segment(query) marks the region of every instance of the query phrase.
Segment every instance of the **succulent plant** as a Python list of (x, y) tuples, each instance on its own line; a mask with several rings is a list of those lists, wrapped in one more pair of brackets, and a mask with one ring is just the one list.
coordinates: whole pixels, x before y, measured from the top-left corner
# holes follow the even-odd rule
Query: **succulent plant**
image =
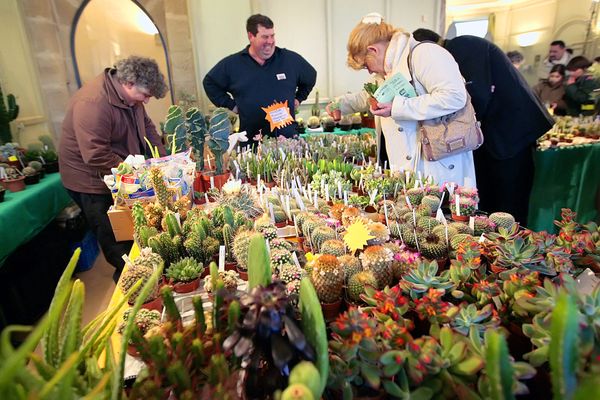
[(433, 233), (418, 236), (420, 253), (426, 258), (433, 260), (437, 260), (447, 258), (448, 254), (447, 246), (444, 239)]
[(340, 257), (346, 254), (346, 246), (344, 241), (336, 239), (328, 239), (321, 245), (320, 252), (324, 254), (328, 254)]
[[(150, 278), (154, 270), (146, 266), (129, 264), (125, 269), (121, 276), (119, 284), (122, 292), (126, 293), (140, 280), (142, 280), (142, 286), (135, 291), (128, 300), (130, 304), (134, 303), (140, 293), (143, 286)], [(158, 296), (159, 292), (158, 282), (143, 302), (148, 302), (153, 300)]]
[(389, 241), (390, 237), (390, 232), (386, 225), (378, 222), (368, 224), (367, 226), (371, 235), (375, 237), (367, 241), (368, 245), (379, 245), (383, 244), (388, 241)]
[(246, 218), (255, 219), (264, 213), (258, 202), (257, 195), (253, 193), (250, 185), (242, 185), (240, 192), (233, 194), (229, 194), (223, 191), (219, 192), (215, 194), (215, 203), (216, 203), (222, 206), (228, 205), (235, 211), (241, 211), (248, 217)]
[[(228, 270), (224, 271), (218, 271), (218, 279), (223, 282), (223, 288), (230, 291), (236, 291), (239, 284), (243, 281), (239, 278), (239, 274), (233, 270)], [(213, 277), (209, 275), (204, 278), (204, 289), (209, 293), (213, 292)]]
[(243, 270), (246, 270), (248, 265), (248, 254), (250, 243), (253, 237), (260, 234), (253, 230), (241, 230), (235, 235), (233, 243), (233, 252), (238, 264), (238, 267)]
[(195, 279), (199, 278), (204, 269), (203, 264), (190, 257), (186, 257), (176, 262), (171, 264), (166, 271), (166, 275), (168, 279), (175, 283), (185, 283), (193, 281)]
[(428, 206), (434, 213), (440, 205), (440, 197), (436, 196), (437, 195), (428, 194), (423, 197), (421, 201), (421, 204)]
[(344, 282), (344, 274), (336, 257), (331, 255), (321, 254), (313, 260), (312, 264), (311, 279), (320, 301), (323, 303), (332, 303), (336, 302), (342, 298)]
[(149, 173), (150, 181), (154, 190), (157, 200), (157, 201), (164, 210), (170, 209), (173, 198), (173, 194), (167, 187), (163, 173), (160, 168), (156, 167), (151, 167)]
[(153, 270), (159, 267), (164, 262), (162, 258), (158, 254), (153, 252), (151, 248), (146, 247), (141, 249), (139, 255), (133, 260), (133, 264), (138, 266), (142, 266), (150, 268)]
[(544, 255), (539, 253), (539, 248), (520, 237), (514, 238), (514, 240), (496, 244), (496, 252), (497, 256), (492, 266), (497, 270), (504, 270), (514, 268), (536, 271), (546, 275), (552, 276), (556, 275), (557, 271), (546, 264)]
[(293, 246), (290, 242), (286, 240), (281, 238), (277, 238), (270, 241), (270, 243), (269, 243), (271, 251), (278, 249), (291, 251), (293, 250)]
[(347, 287), (347, 294), (350, 299), (355, 302), (360, 302), (361, 300), (360, 295), (365, 293), (365, 287), (368, 286), (377, 287), (377, 280), (374, 275), (371, 271), (361, 271), (351, 276), (348, 280)]
[(270, 261), (272, 266), (275, 270), (279, 270), (280, 267), (294, 263), (292, 254), (289, 250), (281, 249), (271, 249), (270, 256)]
[(223, 343), (223, 348), (226, 352), (231, 351), (240, 359), (247, 372), (247, 378), (245, 387), (247, 395), (252, 398), (268, 398), (275, 390), (285, 388), (287, 384), (287, 373), (301, 360), (315, 361), (315, 351), (307, 341), (294, 316), (292, 310), (289, 306), (285, 286), (280, 282), (275, 282), (265, 287), (257, 286), (248, 293), (243, 294), (240, 299), (241, 311), (236, 327)]
[(473, 235), (472, 234), (472, 232), (467, 224), (459, 222), (450, 222), (449, 221), (448, 226), (453, 228), (457, 230), (459, 232), (457, 233)]
[(423, 188), (417, 187), (418, 188), (413, 188), (409, 189), (406, 191), (406, 195), (412, 206), (412, 207), (416, 207), (421, 204), (421, 202), (424, 196), (424, 192)]
[(489, 215), (489, 219), (499, 228), (499, 227), (503, 227), (505, 229), (510, 229), (515, 222), (516, 222), (514, 218), (511, 214), (504, 212), (495, 212)]
[(473, 327), (482, 338), (487, 329), (496, 329), (500, 324), (500, 320), (491, 303), (479, 310), (475, 304), (470, 304), (466, 306), (454, 306), (449, 309), (447, 313), (448, 317), (451, 319), (450, 324), (455, 331), (467, 337)]
[(360, 211), (358, 208), (354, 207), (348, 207), (343, 211), (342, 216), (342, 222), (343, 226), (347, 226), (351, 225), (354, 221), (354, 220), (360, 216)]
[(360, 259), (364, 270), (370, 270), (378, 281), (377, 288), (382, 289), (387, 286), (391, 285), (393, 278), (392, 268), (393, 254), (391, 250), (382, 246), (368, 246), (360, 256)]
[(160, 204), (156, 203), (147, 203), (144, 207), (144, 212), (148, 225), (155, 228), (161, 228), (161, 224), (163, 216), (164, 210)]
[(399, 280), (402, 276), (408, 272), (418, 264), (421, 260), (419, 252), (414, 252), (410, 250), (404, 245), (400, 245), (388, 243), (383, 246), (389, 249), (393, 252), (393, 261), (391, 265), (394, 280)]
[(37, 174), (38, 172), (37, 170), (32, 167), (28, 167), (30, 166), (23, 168), (22, 171), (21, 171), (24, 176), (33, 176)]
[(336, 239), (336, 233), (334, 229), (329, 227), (330, 226), (322, 225), (316, 227), (312, 230), (310, 234), (310, 238), (312, 243), (315, 247), (317, 251), (320, 251), (322, 244), (329, 240)]
[(441, 289), (447, 291), (451, 289), (454, 285), (452, 281), (450, 280), (448, 271), (444, 271), (441, 275), (437, 275), (438, 269), (438, 265), (436, 261), (427, 262), (423, 261), (416, 267), (403, 276), (399, 284), (404, 292), (409, 294), (413, 300), (422, 297), (430, 288)]
[(455, 235), (450, 238), (450, 246), (452, 250), (456, 251), (460, 245), (460, 244), (475, 241), (475, 239), (472, 235), (460, 233)]
[(305, 271), (301, 268), (293, 264), (289, 264), (282, 267), (279, 272), (279, 279), (283, 281), (284, 283), (288, 284), (291, 282), (300, 280), (306, 275)]
[[(142, 308), (135, 314), (134, 322), (141, 334), (141, 335), (145, 335), (149, 331), (154, 328), (160, 325), (161, 321), (161, 313), (156, 310), (150, 310)], [(118, 328), (118, 333), (123, 333), (125, 327), (131, 311), (131, 307), (130, 309), (125, 310), (122, 317), (123, 321)]]
[(441, 225), (439, 221), (432, 217), (428, 216), (420, 216), (418, 217), (417, 218), (417, 226), (422, 229), (426, 232), (432, 232), (434, 228)]
[(494, 232), (496, 228), (496, 224), (492, 220), (487, 217), (483, 216), (474, 216), (474, 236), (480, 236), (486, 233)]
[(349, 277), (361, 271), (362, 271), (362, 266), (359, 258), (352, 255), (347, 254), (340, 257), (338, 257), (338, 261), (343, 272), (344, 276), (344, 282), (348, 282)]

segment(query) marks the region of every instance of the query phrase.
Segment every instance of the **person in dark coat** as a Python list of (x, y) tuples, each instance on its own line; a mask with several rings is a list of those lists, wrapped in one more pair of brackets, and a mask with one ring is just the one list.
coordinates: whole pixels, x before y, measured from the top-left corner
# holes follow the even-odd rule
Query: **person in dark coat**
[(569, 116), (590, 115), (594, 115), (595, 111), (595, 101), (593, 97), (593, 92), (600, 86), (597, 80), (586, 71), (592, 64), (588, 59), (582, 56), (577, 56), (570, 60), (566, 67), (570, 74), (565, 91), (565, 100), (567, 104), (567, 112)]
[(536, 140), (553, 126), (554, 122), (551, 116), (537, 98), (522, 76), (514, 67), (506, 55), (499, 47), (484, 39), (478, 37), (465, 35), (449, 40), (442, 40), (440, 36), (431, 30), (419, 29), (412, 34), (419, 41), (429, 40), (441, 45), (453, 55), (466, 82), (466, 87), (472, 99), (472, 103), (484, 135), (484, 144), (474, 152), (475, 169), (480, 200), (479, 208), (486, 212), (504, 211), (513, 214), (522, 225), (527, 223), (529, 197), (533, 183), (534, 169), (533, 156)]

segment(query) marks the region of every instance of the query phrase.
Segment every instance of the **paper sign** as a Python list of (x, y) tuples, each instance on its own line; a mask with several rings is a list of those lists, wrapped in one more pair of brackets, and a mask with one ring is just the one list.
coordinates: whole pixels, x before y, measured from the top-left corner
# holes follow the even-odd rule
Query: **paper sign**
[(219, 272), (224, 272), (225, 270), (225, 246), (223, 245), (221, 245), (219, 249), (219, 263), (218, 268)]
[(391, 103), (395, 97), (399, 95), (405, 97), (411, 98), (417, 96), (414, 88), (411, 84), (400, 72), (390, 78), (385, 80), (382, 85), (378, 88), (374, 94), (374, 97), (381, 103)]
[(338, 180), (337, 184), (338, 190), (338, 198), (342, 198), (342, 185), (341, 181)]
[(290, 113), (287, 100), (284, 102), (276, 102), (266, 108), (262, 107), (261, 108), (266, 114), (265, 119), (270, 122), (270, 126), (271, 132), (278, 128), (283, 128), (288, 125), (289, 125), (294, 121)]
[(442, 196), (438, 206), (438, 210), (440, 210), (444, 200), (445, 196), (445, 192), (446, 194), (445, 190), (442, 194)]
[(370, 200), (370, 204), (375, 205), (375, 199), (377, 195), (378, 189), (375, 189), (373, 192), (369, 193)]

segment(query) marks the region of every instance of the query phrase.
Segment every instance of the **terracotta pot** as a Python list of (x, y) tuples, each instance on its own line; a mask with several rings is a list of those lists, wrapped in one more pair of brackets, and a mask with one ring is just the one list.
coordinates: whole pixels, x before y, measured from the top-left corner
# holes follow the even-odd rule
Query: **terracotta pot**
[(341, 110), (337, 109), (337, 110), (332, 111), (332, 116), (334, 120), (334, 121), (338, 122), (337, 121), (341, 120)]
[(453, 221), (462, 222), (468, 222), (470, 217), (465, 215), (460, 215), (460, 216), (453, 214), (452, 213), (451, 217)]
[(203, 184), (205, 191), (209, 191), (211, 187), (210, 183), (211, 177), (213, 177), (214, 185), (216, 189), (220, 190), (225, 183), (226, 183), (229, 178), (230, 173), (228, 172), (219, 175), (215, 175), (212, 173), (202, 173), (201, 177), (202, 177)]
[(276, 186), (277, 184), (276, 182), (273, 181), (265, 183), (265, 186), (268, 188), (272, 188)]
[(368, 99), (370, 107), (375, 110), (379, 108), (378, 105), (378, 100), (371, 96)]
[(5, 179), (1, 181), (2, 186), (7, 190), (9, 190), (14, 193), (14, 192), (18, 192), (24, 190), (25, 188), (25, 177), (23, 176), (18, 177), (20, 178), (8, 180), (10, 179)]
[[(199, 192), (197, 193), (201, 193), (205, 192), (204, 185), (204, 184), (201, 177), (201, 172), (196, 170), (193, 185), (193, 189), (194, 193)], [(205, 202), (204, 195), (197, 199), (194, 195), (194, 202), (197, 204), (203, 204), (199, 201)]]
[(288, 225), (287, 220), (286, 221), (280, 222), (275, 223), (275, 226), (278, 228), (282, 228)]
[(373, 116), (361, 116), (362, 120), (362, 126), (366, 128), (369, 128), (374, 129), (375, 127), (375, 120)]
[(239, 275), (241, 280), (247, 281), (248, 279), (248, 272), (247, 270), (243, 270), (237, 266), (236, 265), (236, 269)]
[(127, 349), (127, 353), (131, 356), (137, 358), (139, 357), (139, 353), (133, 345), (129, 344), (128, 343)]
[(208, 266), (205, 266), (205, 267), (200, 276), (200, 280), (201, 279), (209, 275), (210, 275), (210, 270)]
[(236, 271), (237, 269), (237, 262), (233, 261), (235, 262), (225, 262), (225, 270), (227, 271), (231, 270)]
[(184, 282), (172, 283), (173, 287), (173, 290), (178, 293), (189, 293), (194, 291), (198, 289), (200, 281), (200, 277), (195, 279), (189, 282)]
[(37, 174), (25, 176), (24, 183), (27, 185), (31, 185), (39, 183), (40, 179), (40, 175), (39, 173), (35, 173)]
[(377, 211), (375, 207), (371, 205), (369, 205), (364, 208), (365, 213), (376, 213)]
[(322, 303), (321, 301), (321, 306), (324, 318), (326, 321), (330, 321), (334, 319), (339, 315), (341, 306), (342, 306), (342, 299), (339, 300), (333, 303)]
[(156, 310), (162, 313), (163, 307), (162, 297), (160, 295), (155, 299), (150, 301), (143, 304), (142, 307), (143, 308), (150, 310)]

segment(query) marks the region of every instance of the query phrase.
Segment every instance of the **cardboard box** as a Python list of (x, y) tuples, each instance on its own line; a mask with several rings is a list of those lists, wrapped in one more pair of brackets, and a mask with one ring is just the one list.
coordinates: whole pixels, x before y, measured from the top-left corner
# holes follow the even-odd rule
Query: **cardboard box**
[(133, 220), (131, 210), (129, 207), (119, 207), (112, 206), (107, 212), (108, 217), (110, 221), (116, 241), (122, 241), (133, 240), (134, 230)]

